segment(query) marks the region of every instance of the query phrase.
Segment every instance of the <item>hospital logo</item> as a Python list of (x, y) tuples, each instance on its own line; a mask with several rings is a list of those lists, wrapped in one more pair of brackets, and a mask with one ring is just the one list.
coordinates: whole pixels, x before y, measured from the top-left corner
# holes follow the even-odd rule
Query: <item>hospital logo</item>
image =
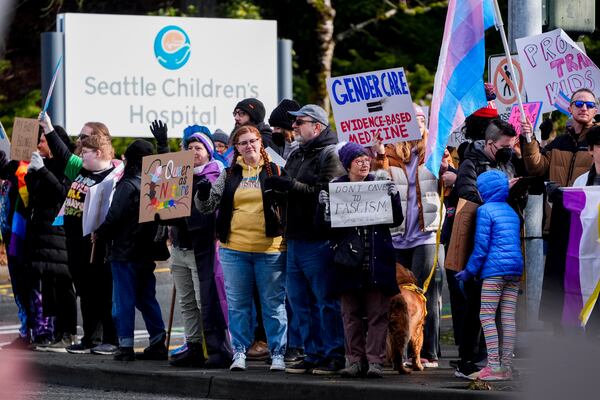
[(176, 70), (184, 66), (189, 59), (191, 50), (189, 37), (184, 30), (177, 26), (171, 25), (165, 27), (158, 32), (154, 42), (154, 53), (159, 64), (168, 69), (172, 70)]

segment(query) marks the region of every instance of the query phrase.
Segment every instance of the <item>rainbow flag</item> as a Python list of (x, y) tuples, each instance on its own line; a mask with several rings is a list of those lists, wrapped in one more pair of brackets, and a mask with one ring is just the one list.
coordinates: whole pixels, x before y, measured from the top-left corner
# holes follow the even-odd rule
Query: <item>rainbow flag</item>
[(564, 292), (562, 323), (566, 325), (578, 325), (585, 326), (594, 307), (600, 291), (600, 241), (599, 220), (600, 186), (588, 186), (590, 187), (563, 188), (563, 207), (570, 212), (569, 231), (569, 236), (565, 259)]
[(493, 0), (450, 0), (449, 2), (439, 61), (434, 83), (434, 89), (431, 107), (428, 141), (426, 148), (426, 168), (437, 177), (444, 152), (449, 136), (470, 114), (487, 105), (483, 76), (485, 64), (485, 46), (484, 31), (495, 24), (494, 7)]

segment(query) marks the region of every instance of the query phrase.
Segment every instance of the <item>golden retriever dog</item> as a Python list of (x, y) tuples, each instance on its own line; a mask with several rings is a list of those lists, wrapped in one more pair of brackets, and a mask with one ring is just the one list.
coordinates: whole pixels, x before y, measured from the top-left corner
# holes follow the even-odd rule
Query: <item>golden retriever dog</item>
[(391, 299), (389, 313), (389, 328), (387, 344), (387, 355), (395, 370), (402, 374), (411, 374), (411, 369), (404, 366), (403, 356), (410, 342), (410, 349), (414, 355), (412, 361), (412, 369), (420, 371), (424, 369), (420, 358), (420, 354), (423, 343), (423, 332), (426, 314), (426, 299), (422, 294), (422, 290), (416, 286), (417, 281), (412, 272), (397, 262), (396, 267), (396, 280), (401, 292)]

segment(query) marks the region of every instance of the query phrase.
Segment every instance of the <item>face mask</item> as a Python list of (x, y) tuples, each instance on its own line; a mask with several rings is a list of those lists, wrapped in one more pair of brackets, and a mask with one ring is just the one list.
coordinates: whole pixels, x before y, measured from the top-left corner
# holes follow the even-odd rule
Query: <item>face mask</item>
[(496, 162), (502, 164), (506, 163), (511, 160), (513, 153), (513, 149), (511, 148), (501, 148), (496, 151), (495, 158)]

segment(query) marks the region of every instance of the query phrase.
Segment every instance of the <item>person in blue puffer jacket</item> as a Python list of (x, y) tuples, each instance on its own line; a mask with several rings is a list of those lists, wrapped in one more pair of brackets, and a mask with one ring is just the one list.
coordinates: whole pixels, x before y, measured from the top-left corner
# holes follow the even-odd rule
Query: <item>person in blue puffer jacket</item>
[[(523, 272), (523, 260), (520, 239), (520, 221), (518, 215), (507, 202), (509, 191), (509, 180), (503, 172), (496, 170), (490, 170), (478, 176), (477, 181), (478, 190), (484, 203), (477, 211), (475, 239), (474, 249), (464, 270), (457, 274), (456, 278), (463, 281), (476, 277), (482, 280), (480, 318), (488, 351), (488, 365), (479, 372), (480, 380), (507, 380), (512, 378), (511, 362), (516, 336), (515, 315), (520, 279)], [(499, 306), (502, 332), (502, 355), (499, 350), (499, 338), (495, 318)]]

